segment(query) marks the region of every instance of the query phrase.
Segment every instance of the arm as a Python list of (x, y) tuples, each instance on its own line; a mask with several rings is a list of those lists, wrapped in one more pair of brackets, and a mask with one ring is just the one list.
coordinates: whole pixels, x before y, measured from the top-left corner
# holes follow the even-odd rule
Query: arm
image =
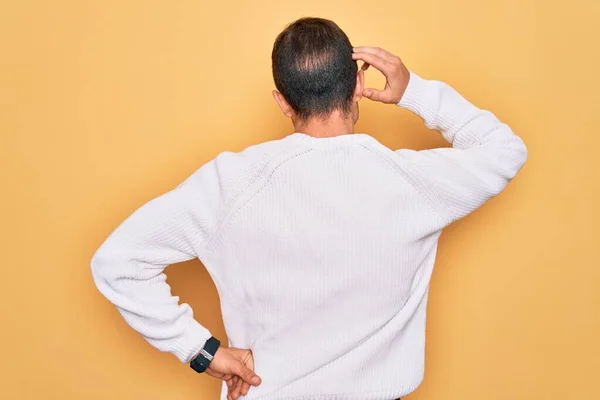
[[(94, 254), (91, 261), (93, 279), (101, 293), (114, 304), (127, 323), (157, 349), (172, 353), (183, 363), (190, 362), (212, 335), (209, 331), (194, 319), (191, 307), (187, 304), (178, 304), (180, 298), (172, 296), (163, 271), (168, 265), (203, 256), (211, 237), (217, 229), (229, 201), (238, 190), (235, 185), (245, 182), (248, 175), (255, 170), (247, 163), (257, 155), (247, 151), (240, 154), (223, 152), (213, 160), (205, 164), (175, 188), (143, 205), (118, 226)], [(235, 399), (240, 393), (247, 394), (251, 385), (260, 386), (261, 378), (253, 372), (254, 364), (251, 350), (221, 346), (217, 350), (206, 371), (208, 375), (225, 380)]]
[(522, 140), (505, 124), (500, 121), (489, 111), (480, 109), (470, 103), (449, 85), (439, 81), (426, 80), (411, 72), (408, 86), (398, 105), (415, 113), (421, 117), (428, 128), (438, 130), (453, 147), (418, 151), (403, 149), (395, 151), (405, 162), (420, 183), (421, 190), (429, 197), (447, 223), (461, 218), (477, 208), (492, 197), (500, 193), (515, 176), (527, 160), (527, 149)]
[(148, 202), (138, 209), (116, 228), (93, 255), (91, 266), (93, 278), (100, 292), (115, 305), (127, 323), (157, 349), (173, 353), (182, 362), (189, 362), (211, 336), (209, 331), (194, 319), (191, 307), (187, 304), (178, 305), (179, 297), (172, 296), (163, 271), (168, 265), (195, 258), (216, 225), (216, 211), (222, 198), (220, 192), (214, 189), (200, 192), (199, 188), (218, 188), (217, 173), (214, 163), (210, 162), (195, 172), (190, 178), (172, 190)]
[(387, 80), (385, 90), (364, 89), (363, 95), (373, 100), (398, 105), (414, 112), (422, 118), (428, 128), (439, 130), (452, 147), (418, 151), (402, 149), (396, 151), (402, 165), (410, 174), (415, 187), (428, 199), (438, 212), (446, 225), (466, 215), (500, 192), (517, 173), (526, 161), (527, 150), (522, 140), (505, 124), (499, 121), (491, 112), (475, 107), (451, 87), (443, 82), (426, 80), (409, 71), (398, 57), (380, 48), (368, 47), (355, 47), (352, 59), (364, 60), (362, 71), (372, 65), (383, 73)]

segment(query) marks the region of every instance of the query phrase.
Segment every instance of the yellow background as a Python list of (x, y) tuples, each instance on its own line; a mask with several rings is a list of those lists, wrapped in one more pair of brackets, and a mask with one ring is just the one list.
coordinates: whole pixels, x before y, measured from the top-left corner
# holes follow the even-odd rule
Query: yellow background
[[(114, 228), (140, 205), (172, 188), (222, 150), (238, 151), (253, 143), (282, 137), (294, 130), (271, 98), (270, 52), (274, 38), (288, 22), (305, 15), (332, 18), (347, 32), (353, 44), (382, 46), (401, 56), (409, 68), (426, 78), (445, 80), (478, 106), (492, 110), (522, 137), (530, 149), (528, 164), (504, 192), (471, 215), (448, 228), (442, 237), (428, 305), (426, 376), (420, 388), (406, 399), (461, 400), (600, 399), (600, 261), (598, 224), (600, 220), (600, 115), (599, 2), (595, 0), (550, 1), (516, 0), (327, 1), (323, 0), (230, 2), (176, 1), (3, 1), (0, 10), (0, 144), (2, 195), (2, 306), (0, 399), (217, 399), (221, 381), (194, 372), (171, 355), (153, 349), (127, 325), (93, 285), (89, 267), (91, 255)], [(405, 110), (363, 100), (357, 131), (369, 133), (388, 146), (420, 149), (444, 145), (438, 133), (425, 129), (419, 119)], [(174, 293), (193, 306), (197, 319), (225, 341), (216, 291), (206, 272), (197, 261), (172, 266), (166, 271)], [(366, 74), (367, 86), (384, 84), (371, 69)]]

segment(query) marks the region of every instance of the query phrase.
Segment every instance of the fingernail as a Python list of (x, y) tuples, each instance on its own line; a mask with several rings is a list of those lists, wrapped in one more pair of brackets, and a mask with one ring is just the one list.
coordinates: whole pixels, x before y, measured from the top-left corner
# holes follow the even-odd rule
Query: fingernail
[(260, 381), (261, 380), (257, 377), (253, 377), (255, 378), (252, 378), (252, 383), (254, 384), (258, 384)]

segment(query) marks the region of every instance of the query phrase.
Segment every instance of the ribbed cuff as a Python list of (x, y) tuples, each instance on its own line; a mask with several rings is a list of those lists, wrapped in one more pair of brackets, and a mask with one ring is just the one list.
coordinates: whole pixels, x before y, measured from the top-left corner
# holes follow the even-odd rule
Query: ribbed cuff
[(409, 110), (420, 116), (424, 119), (427, 120), (432, 113), (427, 104), (427, 81), (411, 71), (409, 71), (409, 83), (401, 99), (396, 105)]
[(182, 335), (176, 339), (171, 352), (183, 363), (189, 363), (195, 354), (196, 355), (212, 335), (209, 330), (204, 327), (193, 318), (186, 327)]

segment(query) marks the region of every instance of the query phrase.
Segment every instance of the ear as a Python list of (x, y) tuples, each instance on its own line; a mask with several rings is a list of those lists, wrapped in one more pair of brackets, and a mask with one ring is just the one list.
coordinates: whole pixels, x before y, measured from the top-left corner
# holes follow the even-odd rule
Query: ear
[(364, 88), (364, 70), (360, 69), (357, 74), (356, 79), (356, 84), (355, 89), (353, 95), (353, 100), (357, 102), (361, 99), (363, 95), (362, 95)]
[(285, 116), (292, 118), (293, 116), (293, 110), (289, 104), (285, 99), (281, 93), (276, 90), (273, 90), (272, 93), (275, 100)]

